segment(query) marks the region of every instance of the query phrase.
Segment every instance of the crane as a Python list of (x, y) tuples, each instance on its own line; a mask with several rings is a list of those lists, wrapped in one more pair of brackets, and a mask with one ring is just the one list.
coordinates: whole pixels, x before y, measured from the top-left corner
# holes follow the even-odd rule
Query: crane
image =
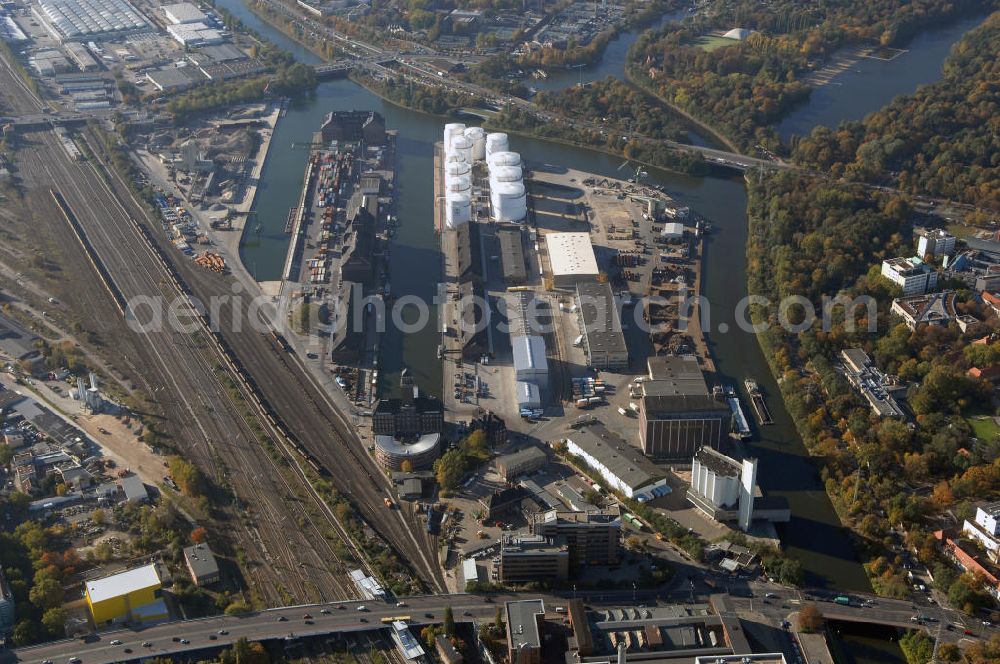
[(648, 174), (642, 167), (626, 159), (618, 168), (619, 171), (628, 166), (630, 170), (634, 167), (635, 171), (634, 177), (628, 181), (638, 183), (643, 178), (647, 176)]

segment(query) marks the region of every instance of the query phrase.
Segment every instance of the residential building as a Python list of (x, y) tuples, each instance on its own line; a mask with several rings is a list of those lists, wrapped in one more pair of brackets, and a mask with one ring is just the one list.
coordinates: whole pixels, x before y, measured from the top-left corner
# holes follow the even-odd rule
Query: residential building
[(208, 544), (200, 543), (191, 546), (185, 547), (183, 551), (187, 569), (192, 580), (196, 586), (206, 586), (218, 582), (220, 578), (220, 573), (217, 561)]
[(840, 355), (844, 365), (844, 373), (850, 383), (865, 399), (874, 413), (881, 417), (905, 418), (905, 414), (902, 408), (894, 396), (895, 392), (905, 391), (906, 386), (898, 384), (894, 379), (881, 372), (871, 361), (868, 355), (859, 347), (842, 350)]
[(903, 296), (920, 295), (935, 289), (937, 282), (937, 273), (924, 263), (920, 257), (901, 258), (885, 259), (882, 264), (881, 275), (902, 288)]
[(912, 331), (920, 324), (936, 325), (946, 325), (957, 317), (957, 312), (955, 307), (956, 293), (952, 291), (944, 291), (925, 295), (919, 295), (894, 299), (890, 311), (901, 318)]
[(540, 447), (530, 446), (513, 453), (497, 457), (494, 462), (498, 472), (505, 481), (510, 482), (519, 476), (533, 472), (543, 467), (548, 462), (548, 456)]
[(86, 582), (85, 597), (95, 625), (100, 627), (112, 622), (144, 622), (168, 618), (168, 612), (162, 596), (162, 581), (154, 563), (99, 579)]
[(627, 369), (629, 365), (628, 351), (622, 328), (619, 310), (611, 289), (607, 283), (579, 282), (575, 285), (580, 329), (583, 337), (583, 345), (589, 365), (599, 370), (620, 371)]
[(665, 474), (636, 449), (600, 424), (596, 424), (575, 429), (569, 433), (566, 442), (568, 452), (580, 458), (604, 480), (612, 489), (641, 502), (669, 493), (670, 489), (666, 481)]
[(932, 230), (921, 228), (916, 229), (917, 241), (917, 255), (922, 258), (929, 255), (936, 258), (942, 256), (955, 254), (956, 237), (941, 229), (934, 229)]
[(457, 651), (447, 636), (443, 634), (438, 634), (435, 638), (435, 648), (441, 660), (445, 664), (462, 664), (464, 659), (460, 652)]
[(597, 278), (599, 271), (589, 232), (553, 232), (544, 235), (553, 283), (556, 288), (570, 288), (581, 282), (592, 282)]
[(978, 506), (975, 517), (973, 521), (965, 520), (963, 526), (963, 534), (975, 540), (986, 550), (988, 558), (995, 563), (1000, 563), (1000, 501), (997, 501)]
[(541, 664), (541, 632), (545, 611), (544, 602), (540, 599), (532, 599), (507, 602), (505, 608), (507, 631), (508, 661), (512, 664)]
[(976, 576), (981, 582), (984, 589), (996, 600), (1000, 600), (1000, 572), (986, 559), (981, 560), (975, 545), (968, 541), (952, 537), (948, 531), (935, 531), (934, 536), (941, 542), (944, 553), (963, 571)]
[(557, 510), (553, 509), (534, 516), (530, 524), (530, 529), (533, 534), (557, 540), (562, 537), (568, 546), (570, 567), (576, 571), (587, 565), (615, 565), (619, 559), (621, 516), (618, 506), (606, 510), (591, 512), (578, 512)]
[(569, 548), (564, 538), (524, 534), (504, 534), (501, 539), (499, 556), (494, 570), (497, 580), (502, 583), (523, 583), (534, 581), (566, 580), (569, 576), (570, 560)]

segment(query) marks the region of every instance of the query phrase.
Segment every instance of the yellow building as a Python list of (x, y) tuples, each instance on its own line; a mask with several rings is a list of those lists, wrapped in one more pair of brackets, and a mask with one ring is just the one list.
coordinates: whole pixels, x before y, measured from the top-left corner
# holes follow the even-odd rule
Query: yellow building
[(165, 619), (169, 617), (167, 608), (162, 598), (162, 583), (155, 565), (152, 564), (86, 583), (86, 599), (95, 625), (101, 626), (110, 622), (145, 622)]

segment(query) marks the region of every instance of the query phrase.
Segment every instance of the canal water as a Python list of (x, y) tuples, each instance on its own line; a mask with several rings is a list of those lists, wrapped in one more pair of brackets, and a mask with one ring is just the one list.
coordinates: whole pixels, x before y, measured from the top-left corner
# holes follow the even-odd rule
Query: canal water
[[(746, 295), (746, 195), (742, 178), (696, 178), (649, 169), (649, 179), (711, 221), (713, 229), (706, 245), (703, 293), (710, 302), (709, 344), (723, 379), (738, 384), (746, 377), (754, 377), (765, 391), (775, 424), (764, 429), (747, 451), (760, 459), (760, 481), (766, 492), (789, 499), (794, 519), (780, 531), (788, 553), (802, 561), (807, 571), (807, 583), (849, 590), (870, 590), (869, 584), (788, 415), (754, 335), (736, 325), (737, 302)], [(326, 112), (333, 110), (374, 109), (385, 115), (388, 126), (399, 131), (397, 150), (397, 206), (400, 225), (392, 246), (391, 283), (394, 296), (413, 295), (430, 300), (441, 276), (439, 248), (432, 221), (433, 177), (433, 145), (442, 132), (445, 120), (395, 107), (348, 80), (323, 83), (313, 94), (294, 101), (276, 130), (256, 206), (260, 234), (248, 233), (241, 251), (246, 266), (262, 280), (278, 279), (289, 238), (282, 232), (287, 209), (296, 203), (307, 151), (291, 147), (294, 141), (308, 142)], [(382, 368), (389, 385), (403, 366), (409, 367), (421, 388), (440, 395), (441, 369), (435, 353), (439, 337), (431, 324), (422, 332), (404, 335), (389, 331), (382, 347)], [(567, 165), (607, 176), (619, 176), (620, 157), (512, 135), (511, 144), (528, 162)], [(216, 0), (254, 30), (309, 63), (317, 58), (251, 13), (239, 0)], [(891, 659), (869, 658), (859, 652), (853, 662), (883, 662)], [(842, 640), (852, 650), (850, 636)]]
[(963, 17), (921, 33), (912, 39), (906, 47), (906, 52), (891, 60), (861, 59), (836, 76), (827, 84), (814, 89), (807, 100), (776, 126), (782, 140), (787, 141), (794, 135), (808, 135), (814, 127), (822, 125), (836, 127), (841, 121), (858, 120), (885, 106), (898, 95), (912, 93), (919, 86), (940, 80), (943, 70), (943, 63), (954, 45), (964, 34), (984, 21), (985, 15)]

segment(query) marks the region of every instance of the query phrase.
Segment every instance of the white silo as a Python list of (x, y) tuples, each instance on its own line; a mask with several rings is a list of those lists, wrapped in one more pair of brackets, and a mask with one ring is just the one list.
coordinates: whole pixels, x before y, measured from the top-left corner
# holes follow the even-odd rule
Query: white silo
[(445, 125), (443, 141), (446, 152), (450, 150), (452, 140), (458, 136), (462, 136), (466, 128), (465, 123), (450, 123)]
[(460, 225), (467, 223), (471, 220), (471, 195), (467, 192), (449, 192), (446, 197), (446, 224), (448, 228), (455, 228)]
[(446, 187), (448, 192), (469, 192), (471, 189), (471, 179), (466, 175), (458, 175), (447, 178), (447, 183)]
[(486, 139), (486, 131), (481, 127), (469, 127), (464, 131), (464, 136), (472, 142), (472, 158), (476, 161), (480, 161), (485, 159)]
[(509, 143), (507, 134), (503, 133), (490, 133), (486, 136), (485, 155), (488, 160), (492, 154), (499, 152), (505, 152), (509, 150)]
[(446, 176), (449, 177), (459, 175), (469, 175), (471, 171), (471, 166), (466, 162), (458, 160), (460, 161), (453, 161), (446, 164)]
[(520, 155), (515, 152), (504, 151), (493, 153), (488, 159), (489, 167), (491, 171), (497, 167), (504, 166), (520, 166), (521, 162)]
[(451, 149), (453, 153), (461, 157), (467, 162), (471, 164), (472, 162), (472, 142), (463, 135), (452, 137), (451, 144)]
[(522, 170), (520, 166), (496, 166), (490, 170), (490, 179), (491, 185), (500, 182), (520, 182), (523, 178)]
[(493, 211), (493, 216), (496, 221), (517, 222), (524, 220), (526, 213), (526, 192), (523, 183), (517, 182), (500, 182), (491, 188), (491, 200)]

